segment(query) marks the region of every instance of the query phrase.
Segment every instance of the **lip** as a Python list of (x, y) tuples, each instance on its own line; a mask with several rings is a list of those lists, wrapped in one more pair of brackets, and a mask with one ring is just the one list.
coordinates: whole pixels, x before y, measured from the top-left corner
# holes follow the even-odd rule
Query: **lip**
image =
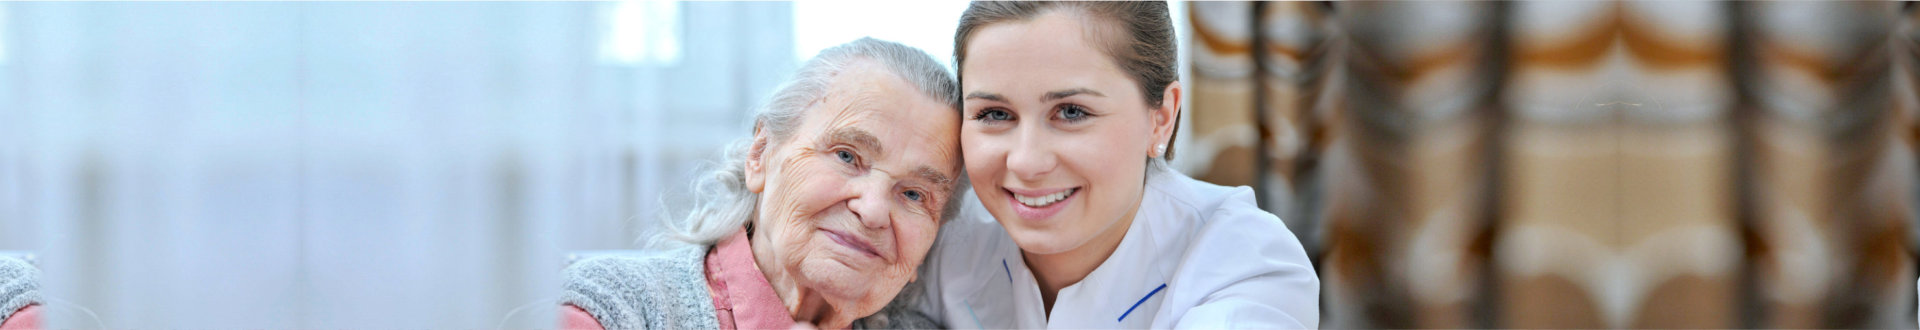
[(821, 231), (825, 233), (834, 242), (878, 259), (885, 259), (879, 254), (877, 249), (863, 238), (834, 230), (822, 228)]
[(1025, 205), (1018, 200), (1016, 196), (1042, 196), (1079, 188), (1075, 187), (1044, 189), (1019, 189), (1008, 187), (1002, 187), (1003, 191), (1009, 194), (1004, 198), (1011, 206), (1017, 215), (1026, 220), (1033, 221), (1046, 220), (1063, 211), (1065, 206), (1079, 197), (1079, 192), (1074, 192), (1057, 202), (1038, 208)]
[(1077, 187), (1056, 188), (1046, 189), (1022, 189), (1002, 186), (1002, 188), (1011, 193), (1024, 196), (1042, 196), (1077, 188)]

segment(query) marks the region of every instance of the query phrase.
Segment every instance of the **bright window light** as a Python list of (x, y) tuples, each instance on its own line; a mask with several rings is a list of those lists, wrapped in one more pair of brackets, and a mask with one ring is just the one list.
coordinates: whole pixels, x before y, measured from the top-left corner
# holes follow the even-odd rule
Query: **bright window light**
[(8, 8), (9, 4), (5, 3), (0, 3), (0, 64), (4, 64), (8, 62), (7, 43), (9, 36), (7, 29), (9, 18)]
[(827, 48), (867, 36), (897, 42), (926, 51), (935, 59), (951, 69), (953, 36), (960, 15), (968, 5), (968, 1), (797, 1), (794, 5), (795, 56), (802, 61)]
[(614, 9), (610, 12), (604, 25), (607, 29), (602, 35), (600, 57), (602, 61), (627, 65), (670, 65), (677, 62), (681, 54), (680, 31), (680, 2), (674, 1), (627, 0), (614, 4)]

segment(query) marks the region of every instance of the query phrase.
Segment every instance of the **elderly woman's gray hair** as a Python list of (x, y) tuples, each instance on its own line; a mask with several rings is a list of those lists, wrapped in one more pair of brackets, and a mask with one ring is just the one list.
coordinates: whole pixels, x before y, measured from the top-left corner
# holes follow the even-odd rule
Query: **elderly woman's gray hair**
[[(780, 86), (754, 117), (754, 126), (766, 130), (771, 144), (782, 143), (793, 134), (809, 106), (824, 97), (835, 76), (858, 61), (872, 61), (911, 84), (927, 96), (950, 105), (957, 117), (960, 105), (958, 88), (953, 76), (927, 53), (898, 43), (868, 38), (862, 38), (823, 51), (802, 65), (792, 79)], [(745, 183), (745, 164), (751, 136), (730, 144), (719, 167), (699, 178), (693, 184), (693, 202), (680, 221), (666, 221), (670, 233), (664, 237), (695, 244), (710, 245), (739, 229), (753, 219), (760, 196), (747, 190)], [(960, 198), (949, 198), (941, 215), (942, 222), (956, 215)], [(967, 180), (955, 180), (951, 196), (961, 193)]]

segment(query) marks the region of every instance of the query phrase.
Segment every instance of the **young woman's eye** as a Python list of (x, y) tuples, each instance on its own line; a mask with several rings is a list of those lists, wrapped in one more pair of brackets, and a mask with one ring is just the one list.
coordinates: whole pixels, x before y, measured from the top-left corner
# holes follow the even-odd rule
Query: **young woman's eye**
[(1058, 111), (1058, 115), (1061, 119), (1069, 121), (1078, 121), (1090, 116), (1091, 116), (1083, 106), (1068, 104), (1066, 105), (1062, 105)]
[(922, 200), (924, 198), (923, 194), (918, 191), (914, 190), (908, 190), (903, 192), (903, 196), (909, 200), (917, 202)]
[(998, 122), (1011, 120), (1012, 115), (1006, 111), (996, 108), (992, 109), (988, 109), (977, 112), (973, 119), (976, 120), (991, 122)]
[(853, 164), (857, 159), (853, 153), (849, 151), (845, 150), (836, 150), (835, 155), (838, 159), (844, 163)]

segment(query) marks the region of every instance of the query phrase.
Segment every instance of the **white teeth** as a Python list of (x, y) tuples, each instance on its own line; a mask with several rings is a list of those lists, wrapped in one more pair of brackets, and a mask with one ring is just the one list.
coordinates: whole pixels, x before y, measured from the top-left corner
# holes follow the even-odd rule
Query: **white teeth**
[(1016, 200), (1025, 205), (1031, 207), (1042, 207), (1050, 205), (1059, 201), (1077, 191), (1077, 187), (1047, 195), (1035, 197), (1029, 197), (1016, 194), (1014, 196)]

